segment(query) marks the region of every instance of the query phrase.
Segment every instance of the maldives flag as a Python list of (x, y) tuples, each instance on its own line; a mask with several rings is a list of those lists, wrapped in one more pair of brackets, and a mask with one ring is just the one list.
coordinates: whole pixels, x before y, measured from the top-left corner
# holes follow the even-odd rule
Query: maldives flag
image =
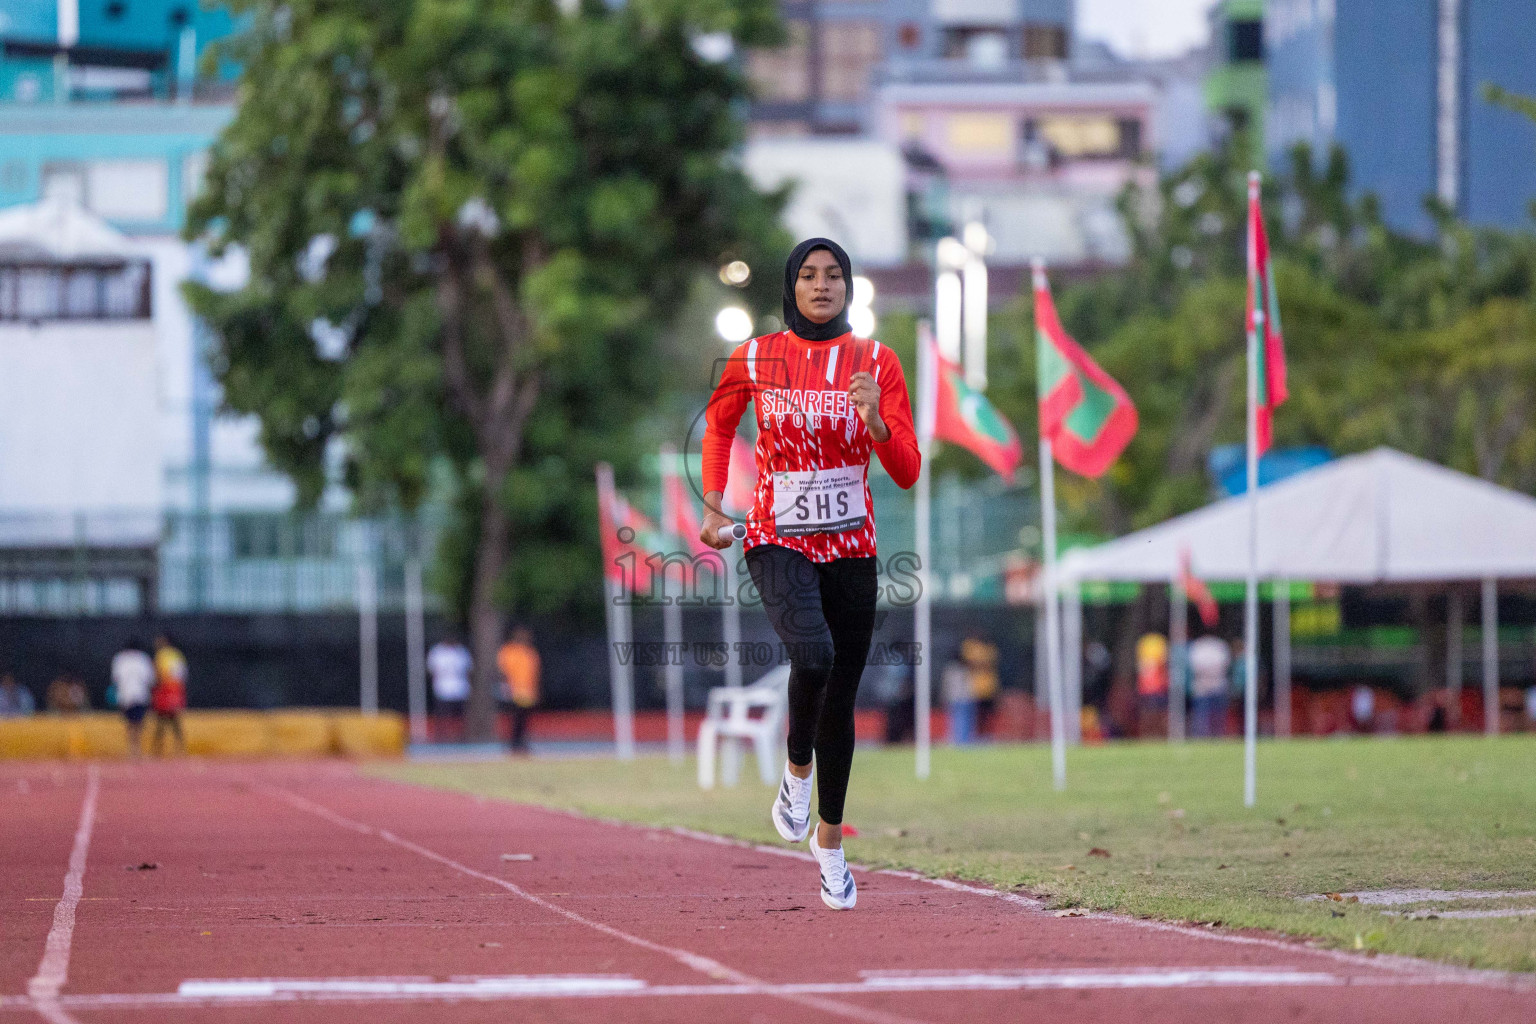
[(600, 539), (605, 577), (638, 595), (649, 595), (652, 589), (654, 572), (647, 560), (651, 554), (666, 549), (665, 538), (655, 525), (630, 506), (614, 487), (611, 466), (600, 462), (597, 466), (597, 491), (599, 510)]
[(1219, 617), (1219, 608), (1207, 585), (1193, 574), (1190, 554), (1187, 548), (1181, 551), (1179, 585), (1185, 599), (1194, 603), (1202, 621), (1208, 629), (1216, 627)]
[(1256, 421), (1257, 449), (1261, 455), (1271, 446), (1273, 411), (1288, 398), (1285, 357), (1279, 309), (1273, 275), (1273, 267), (1261, 210), (1259, 176), (1255, 171), (1249, 178), (1248, 238), (1246, 330), (1252, 335), (1256, 330), (1257, 314), (1262, 313), (1263, 332), (1256, 345), (1258, 396)]
[(1021, 443), (1013, 427), (982, 394), (966, 385), (961, 369), (941, 356), (935, 343), (929, 339), (930, 359), (935, 368), (936, 402), (934, 407), (933, 436), (966, 448), (1011, 483), (1023, 456)]
[(701, 540), (702, 520), (692, 501), (679, 472), (678, 456), (675, 451), (664, 449), (661, 454), (663, 498), (663, 508), (670, 515), (661, 525), (663, 531), (681, 539), (686, 550), (695, 555), (714, 551)]
[(728, 477), (723, 500), (725, 514), (737, 517), (749, 516), (753, 510), (758, 480), (755, 454), (752, 445), (738, 435), (733, 438), (730, 452)]
[(1064, 330), (1056, 313), (1043, 266), (1036, 264), (1033, 276), (1036, 325), (1040, 434), (1051, 442), (1055, 461), (1081, 475), (1091, 477), (1101, 476), (1129, 444), (1138, 426), (1137, 411), (1124, 390)]

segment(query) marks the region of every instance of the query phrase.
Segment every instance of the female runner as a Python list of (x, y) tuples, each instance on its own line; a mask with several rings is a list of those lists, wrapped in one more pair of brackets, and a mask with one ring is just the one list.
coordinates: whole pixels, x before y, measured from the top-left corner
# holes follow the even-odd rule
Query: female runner
[(783, 781), (770, 815), (778, 832), (786, 841), (799, 842), (809, 833), (813, 768), (820, 768), (818, 823), (809, 845), (820, 866), (822, 899), (830, 909), (853, 909), (857, 892), (842, 849), (842, 817), (854, 746), (854, 701), (873, 633), (877, 594), (876, 536), (867, 476), (871, 451), (901, 488), (910, 488), (919, 476), (920, 460), (902, 366), (888, 346), (852, 335), (847, 316), (852, 266), (843, 248), (826, 238), (812, 238), (797, 245), (786, 263), (783, 298), (785, 330), (750, 340), (735, 350), (712, 397), (703, 442), (703, 484), (706, 510), (701, 539), (715, 548), (728, 548), (730, 520), (721, 510), (732, 440), (749, 399), (756, 405), (758, 485), (744, 543), (748, 568), (771, 622), (790, 658), (788, 754)]

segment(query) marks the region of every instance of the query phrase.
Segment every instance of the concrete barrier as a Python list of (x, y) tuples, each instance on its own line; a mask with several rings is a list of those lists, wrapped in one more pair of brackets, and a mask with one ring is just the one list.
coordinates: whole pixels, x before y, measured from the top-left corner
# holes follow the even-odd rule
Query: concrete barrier
[[(188, 754), (216, 758), (301, 757), (336, 756), (363, 757), (398, 756), (405, 751), (407, 731), (404, 717), (391, 711), (368, 716), (357, 712), (323, 709), (271, 711), (188, 711), (182, 716)], [(94, 712), (75, 715), (46, 715), (0, 720), (0, 760), (121, 759), (129, 756), (125, 722), (120, 715), (108, 712)], [(144, 737), (146, 751), (154, 724), (153, 714), (145, 718)]]

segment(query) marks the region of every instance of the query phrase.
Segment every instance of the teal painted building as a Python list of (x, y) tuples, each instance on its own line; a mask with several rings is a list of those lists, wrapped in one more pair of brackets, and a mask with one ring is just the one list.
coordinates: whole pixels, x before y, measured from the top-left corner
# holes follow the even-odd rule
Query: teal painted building
[(226, 65), (208, 76), (197, 73), (206, 48), (235, 29), (235, 20), (223, 9), (206, 10), (195, 0), (10, 0), (0, 10), (0, 208), (37, 201), (49, 194), (64, 193), (129, 235), (175, 235), (181, 228), (187, 203), (200, 182), (207, 149), (232, 114), (234, 70)]

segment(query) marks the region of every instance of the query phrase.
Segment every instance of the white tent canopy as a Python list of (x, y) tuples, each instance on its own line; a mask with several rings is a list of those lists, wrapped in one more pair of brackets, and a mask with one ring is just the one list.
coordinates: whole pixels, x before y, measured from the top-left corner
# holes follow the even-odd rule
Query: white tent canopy
[[(1259, 577), (1349, 583), (1367, 583), (1536, 577), (1536, 499), (1386, 447), (1337, 460), (1261, 488), (1257, 496), (1258, 536), (1257, 565)], [(1071, 551), (1059, 567), (1063, 583), (1097, 580), (1167, 581), (1177, 572), (1182, 551), (1188, 550), (1195, 575), (1212, 580), (1244, 580), (1248, 564), (1248, 514), (1245, 496), (1235, 496), (1093, 548)]]
[(50, 196), (37, 203), (15, 207), (0, 212), (0, 253), (14, 259), (50, 262), (68, 262), (81, 259), (93, 260), (143, 258), (139, 248), (124, 235), (95, 215), (63, 196)]

